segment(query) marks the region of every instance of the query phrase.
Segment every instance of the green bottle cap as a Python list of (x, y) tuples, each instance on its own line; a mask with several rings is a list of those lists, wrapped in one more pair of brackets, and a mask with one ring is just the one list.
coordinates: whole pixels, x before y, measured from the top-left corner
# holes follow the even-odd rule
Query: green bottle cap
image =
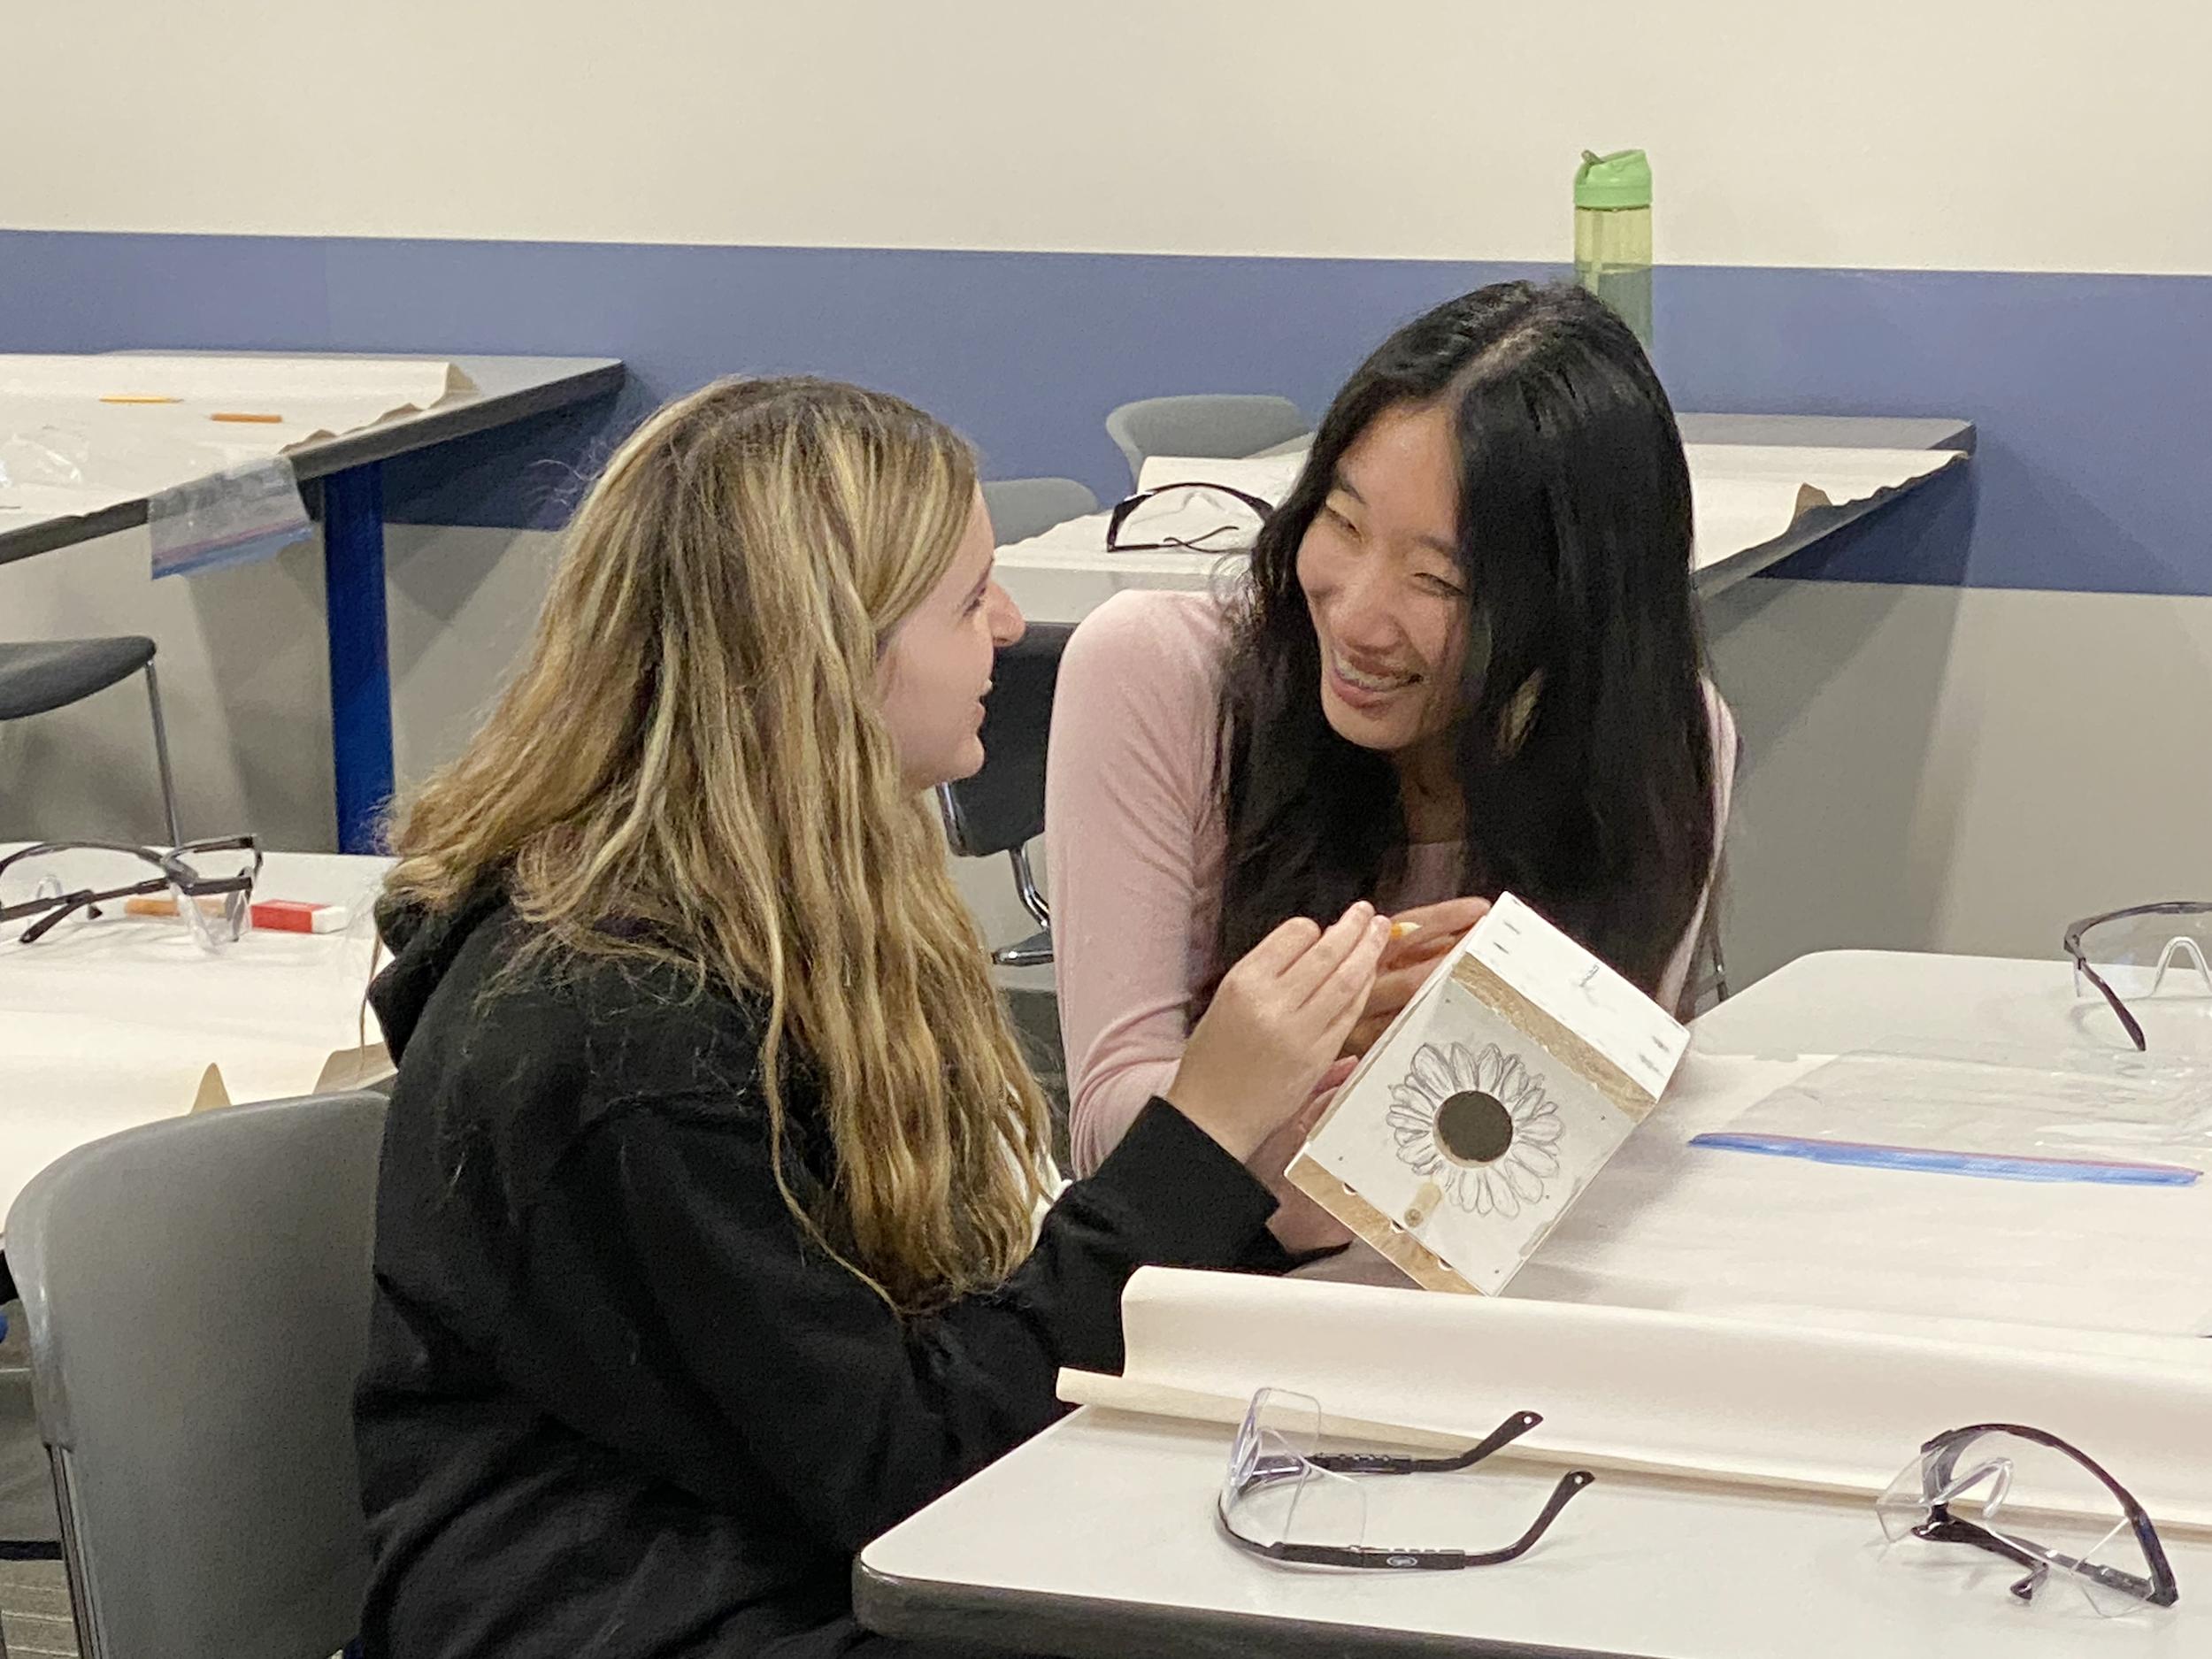
[(1578, 209), (1605, 210), (1649, 208), (1652, 203), (1652, 175), (1647, 157), (1641, 149), (1630, 149), (1602, 156), (1586, 150), (1574, 180), (1574, 205)]

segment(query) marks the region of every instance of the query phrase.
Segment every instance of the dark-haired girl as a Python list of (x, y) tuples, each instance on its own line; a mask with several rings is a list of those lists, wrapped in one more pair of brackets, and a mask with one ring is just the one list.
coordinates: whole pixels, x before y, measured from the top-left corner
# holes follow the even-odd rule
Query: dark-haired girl
[[(1709, 680), (1692, 581), (1690, 481), (1672, 410), (1640, 345), (1616, 316), (1580, 289), (1509, 283), (1440, 304), (1386, 339), (1337, 395), (1300, 477), (1256, 541), (1249, 575), (1220, 594), (1125, 592), (1088, 618), (1070, 643), (1058, 685), (1048, 795), (1048, 861), (1077, 1167), (1094, 1168), (1168, 1077), (1223, 971), (1286, 917), (1333, 917), (1360, 897), (1419, 926), (1391, 944), (1347, 1054), (1362, 1052), (1495, 895), (1510, 889), (1670, 1008), (1680, 1002), (1709, 902), (1736, 752), (1733, 721)], [(1279, 1233), (1294, 1247), (1343, 1242), (1333, 1224), (1279, 1183)], [(1255, 1172), (1275, 1180), (1304, 1129), (1299, 1118), (1253, 1155)]]

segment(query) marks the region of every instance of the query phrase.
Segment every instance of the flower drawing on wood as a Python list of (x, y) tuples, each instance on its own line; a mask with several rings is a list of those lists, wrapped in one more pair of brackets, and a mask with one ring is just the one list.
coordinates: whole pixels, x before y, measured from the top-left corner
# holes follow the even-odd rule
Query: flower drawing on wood
[(1542, 1200), (1562, 1165), (1556, 1149), (1564, 1127), (1540, 1074), (1532, 1073), (1519, 1058), (1490, 1043), (1477, 1052), (1458, 1042), (1447, 1047), (1426, 1043), (1419, 1047), (1403, 1079), (1391, 1087), (1386, 1120), (1401, 1161), (1436, 1185), (1451, 1202), (1477, 1215), (1512, 1218)]

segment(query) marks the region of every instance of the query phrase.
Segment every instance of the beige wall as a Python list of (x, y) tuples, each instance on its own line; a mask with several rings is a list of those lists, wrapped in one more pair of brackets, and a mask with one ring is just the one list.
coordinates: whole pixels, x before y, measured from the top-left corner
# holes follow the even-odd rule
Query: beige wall
[[(1847, 12), (1717, 0), (1532, 7), (1494, 0), (1381, 0), (1352, 12), (1318, 0), (1123, 0), (1111, 7), (971, 0), (937, 5), (641, 0), (618, 14), (576, 0), (387, 0), (371, 7), (320, 0), (16, 7), (4, 27), (12, 77), (0, 122), (0, 226), (96, 229), (1556, 259), (1567, 248), (1568, 173), (1581, 145), (1645, 144), (1659, 169), (1658, 256), (1675, 263), (2212, 273), (2212, 219), (2193, 196), (2212, 12), (2196, 0), (2124, 0), (2101, 7), (1863, 0)], [(1716, 608), (1717, 664), (1747, 733), (1729, 918), (1740, 974), (1841, 942), (2010, 952), (2048, 949), (2063, 920), (2107, 902), (2201, 890), (2201, 741), (2212, 601), (1761, 582)], [(311, 545), (252, 568), (150, 585), (142, 538), (128, 536), (0, 568), (0, 637), (141, 630), (160, 637), (188, 829), (256, 828), (277, 846), (331, 841), (319, 557)], [(528, 533), (395, 528), (389, 555), (398, 758), (404, 777), (450, 752), (492, 689), (541, 587), (550, 539)], [(142, 697), (120, 687), (84, 708), (0, 730), (0, 834), (157, 828)], [(970, 877), (996, 937), (1022, 925), (996, 868)]]
[(2203, 65), (2212, 55), (2212, 10), (2197, 0), (2118, 0), (2097, 7), (2001, 0), (1860, 0), (1847, 8), (1711, 0), (1527, 4), (1517, 0), (1118, 0), (1112, 4), (786, 0), (115, 0), (9, 7), (1, 40), (11, 71), (0, 117), (0, 227), (696, 242), (1555, 259), (1566, 250), (1570, 173), (1581, 147), (1647, 146), (1659, 171), (1658, 257), (1671, 263), (2212, 273), (2212, 216), (2202, 206)]
[[(1717, 672), (1742, 726), (1745, 762), (1732, 831), (1727, 932), (1732, 966), (1744, 982), (1807, 950), (1848, 945), (2028, 955), (2053, 955), (2063, 923), (2105, 905), (2205, 892), (2212, 770), (2198, 764), (2212, 703), (2212, 601), (1763, 580), (1724, 594), (1710, 610)], [(262, 566), (150, 583), (141, 534), (0, 567), (0, 618), (23, 636), (131, 627), (157, 634), (189, 833), (254, 828), (273, 846), (327, 847), (332, 836), (319, 553), (309, 546)], [(541, 594), (555, 538), (536, 533), (395, 528), (389, 562), (397, 757), (404, 778), (451, 754), (490, 696)], [(0, 729), (0, 838), (99, 831), (154, 836), (159, 825), (142, 695), (120, 687), (76, 709)], [(994, 941), (1027, 932), (1001, 861), (962, 873)]]
[(2212, 719), (2212, 600), (1780, 581), (1744, 584), (1712, 606), (1717, 672), (1744, 729), (1745, 766), (1732, 834), (1732, 887), (1727, 916), (1732, 966), (1755, 976), (1812, 949), (1853, 945), (2024, 956), (2055, 956), (2064, 925), (2099, 910), (2150, 899), (2203, 895), (2212, 885), (2212, 771), (2199, 764)]

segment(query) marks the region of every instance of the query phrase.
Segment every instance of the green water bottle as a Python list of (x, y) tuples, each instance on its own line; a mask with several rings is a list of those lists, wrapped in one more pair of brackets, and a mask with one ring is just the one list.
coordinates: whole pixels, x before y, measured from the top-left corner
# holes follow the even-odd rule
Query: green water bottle
[(1594, 293), (1626, 321), (1648, 352), (1653, 344), (1651, 169), (1643, 150), (1626, 150), (1602, 156), (1586, 150), (1575, 178), (1575, 265), (1578, 282)]

